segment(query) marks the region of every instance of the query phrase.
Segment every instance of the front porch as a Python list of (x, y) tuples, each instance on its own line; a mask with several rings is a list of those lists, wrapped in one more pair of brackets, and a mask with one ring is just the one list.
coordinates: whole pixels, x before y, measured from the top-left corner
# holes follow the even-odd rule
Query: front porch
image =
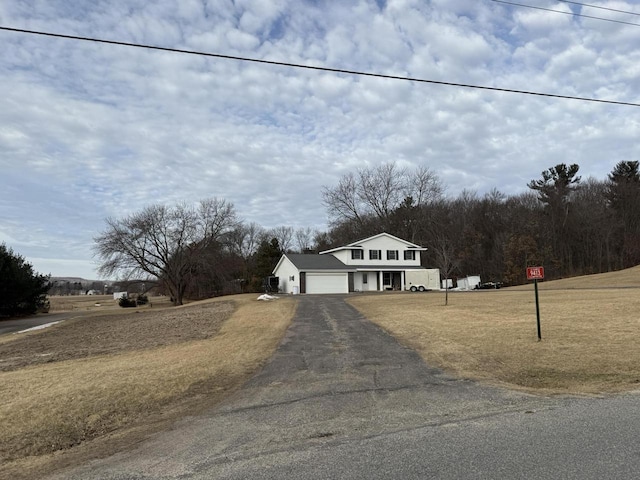
[(394, 290), (401, 291), (405, 289), (405, 274), (404, 270), (369, 270), (359, 269), (353, 275), (353, 287), (352, 291), (375, 291)]

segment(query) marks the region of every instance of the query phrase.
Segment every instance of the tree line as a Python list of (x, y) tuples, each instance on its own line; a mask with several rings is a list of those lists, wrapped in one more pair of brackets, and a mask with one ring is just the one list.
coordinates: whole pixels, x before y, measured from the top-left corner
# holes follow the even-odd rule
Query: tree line
[[(528, 191), (517, 195), (508, 196), (495, 189), (482, 196), (465, 190), (455, 198), (445, 196), (441, 180), (429, 168), (402, 169), (393, 162), (344, 175), (335, 186), (324, 186), (322, 199), (330, 219), (329, 229), (325, 231), (285, 226), (269, 229), (239, 220), (233, 205), (223, 199), (206, 199), (197, 204), (153, 205), (126, 217), (106, 219), (107, 228), (93, 239), (102, 278), (117, 278), (139, 293), (153, 289), (170, 296), (176, 305), (182, 304), (185, 298), (196, 299), (225, 294), (264, 290), (266, 280), (283, 252), (317, 252), (353, 242), (384, 231), (428, 248), (422, 256), (424, 266), (439, 268), (444, 279), (462, 275), (479, 275), (486, 281), (498, 281), (508, 284), (524, 284), (526, 266), (543, 265), (548, 279), (617, 270), (640, 264), (640, 170), (638, 161), (620, 161), (604, 179), (580, 178), (578, 165), (559, 164), (543, 171), (540, 177), (527, 183)], [(51, 288), (48, 277), (37, 274), (23, 258), (4, 245), (0, 245), (0, 316), (31, 313), (45, 304), (45, 291)]]
[[(508, 284), (525, 283), (526, 266), (543, 265), (548, 279), (611, 271), (640, 264), (640, 174), (638, 161), (620, 161), (605, 179), (599, 180), (591, 177), (583, 181), (577, 164), (559, 164), (543, 171), (540, 178), (531, 180), (527, 185), (529, 191), (516, 195), (508, 196), (495, 189), (482, 196), (465, 190), (455, 198), (444, 197), (442, 184), (434, 174), (422, 167), (414, 170), (400, 169), (392, 164), (362, 170), (356, 174), (348, 174), (334, 187), (325, 188), (323, 197), (331, 219), (331, 228), (326, 235), (326, 244), (340, 244), (379, 232), (381, 228), (394, 235), (428, 247), (423, 256), (425, 265), (439, 267), (443, 273), (463, 275), (479, 275), (487, 281), (501, 281)], [(394, 189), (395, 194), (389, 194), (389, 186)]]
[(390, 163), (344, 175), (335, 186), (324, 186), (322, 199), (330, 219), (329, 229), (325, 231), (284, 226), (269, 229), (239, 220), (233, 204), (217, 198), (203, 200), (197, 205), (153, 205), (124, 218), (106, 219), (107, 228), (95, 237), (95, 252), (101, 264), (100, 275), (160, 288), (178, 306), (186, 298), (197, 299), (222, 294), (264, 290), (264, 283), (283, 252), (323, 251), (384, 231), (428, 248), (422, 258), (425, 266), (440, 268), (442, 276), (479, 275), (486, 281), (499, 281), (509, 284), (524, 283), (526, 266), (545, 265), (547, 279), (621, 269), (640, 263), (640, 175), (638, 161), (622, 161), (616, 165), (606, 179), (580, 179), (578, 165), (559, 164), (542, 172), (541, 177), (530, 181), (526, 193), (508, 196), (495, 189), (482, 196), (465, 190), (455, 198), (446, 197), (441, 180), (429, 168), (404, 169)]

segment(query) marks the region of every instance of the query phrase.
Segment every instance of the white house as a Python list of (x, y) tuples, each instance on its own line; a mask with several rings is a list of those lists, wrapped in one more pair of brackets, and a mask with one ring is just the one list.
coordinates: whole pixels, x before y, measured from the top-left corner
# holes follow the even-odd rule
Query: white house
[(426, 270), (420, 264), (420, 252), (427, 249), (386, 233), (381, 233), (374, 236), (337, 248), (314, 254), (284, 254), (273, 271), (273, 275), (279, 277), (279, 290), (284, 293), (345, 293), (360, 291), (405, 290), (407, 271)]

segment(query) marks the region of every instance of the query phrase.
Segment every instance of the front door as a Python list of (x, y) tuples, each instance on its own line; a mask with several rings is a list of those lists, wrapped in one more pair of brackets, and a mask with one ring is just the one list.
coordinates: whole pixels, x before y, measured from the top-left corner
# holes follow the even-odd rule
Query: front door
[(400, 290), (401, 288), (401, 272), (392, 272), (391, 282), (392, 284), (392, 290)]
[(392, 285), (391, 274), (391, 272), (383, 272), (383, 290), (386, 290), (391, 289)]
[(369, 279), (368, 272), (363, 272), (362, 275), (362, 291), (368, 291), (369, 289), (369, 283), (368, 285)]

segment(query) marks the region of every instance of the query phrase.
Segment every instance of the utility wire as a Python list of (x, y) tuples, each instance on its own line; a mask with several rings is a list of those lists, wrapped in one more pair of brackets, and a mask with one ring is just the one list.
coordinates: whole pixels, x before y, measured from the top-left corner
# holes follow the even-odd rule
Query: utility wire
[(629, 106), (640, 107), (640, 103), (626, 102), (546, 93), (476, 85), (416, 78), (333, 68), (274, 61), (243, 57), (172, 48), (102, 39), (29, 30), (0, 26), (0, 30), (21, 33), (59, 38), (92, 42), (115, 45), (148, 49), (176, 53), (210, 57), (247, 62), (327, 72), (359, 76), (424, 83), (502, 92), (563, 99)]
[(595, 5), (572, 1), (566, 0), (555, 0), (564, 3), (572, 4), (580, 6), (586, 7), (619, 13), (627, 14), (631, 15), (640, 16), (640, 13), (616, 9)]
[(543, 7), (536, 6), (524, 4), (503, 0), (492, 0), (493, 2), (515, 6), (528, 8), (551, 12), (568, 15), (599, 20), (604, 21), (627, 25), (635, 26), (640, 27), (640, 24), (636, 23), (619, 20), (612, 19), (582, 14), (571, 12), (566, 12)]

